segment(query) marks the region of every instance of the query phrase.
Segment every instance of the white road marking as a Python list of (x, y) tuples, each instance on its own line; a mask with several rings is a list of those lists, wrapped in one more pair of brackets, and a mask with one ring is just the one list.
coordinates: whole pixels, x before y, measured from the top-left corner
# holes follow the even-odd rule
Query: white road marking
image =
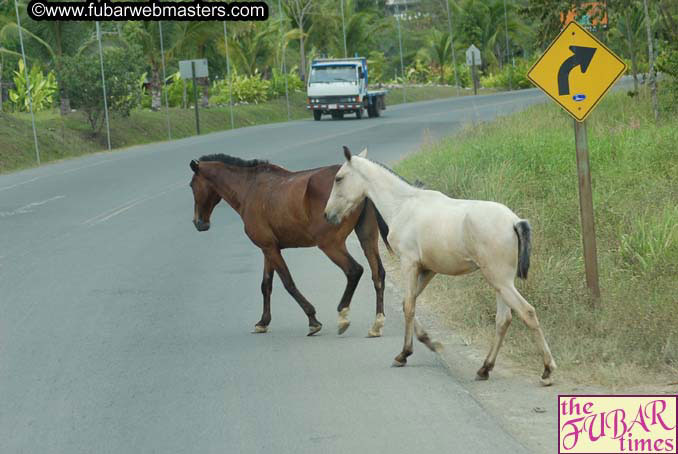
[(66, 197), (64, 195), (60, 195), (38, 202), (34, 202), (21, 207), (11, 211), (0, 212), (0, 218), (5, 217), (9, 217), (22, 214), (27, 214), (33, 212), (35, 207), (41, 206), (46, 204), (52, 201), (64, 198)]
[(144, 196), (130, 200), (112, 209), (106, 211), (84, 221), (82, 224), (90, 227), (107, 221), (112, 218), (138, 205), (166, 194), (185, 185), (185, 181), (181, 180), (163, 188), (161, 191), (154, 194)]

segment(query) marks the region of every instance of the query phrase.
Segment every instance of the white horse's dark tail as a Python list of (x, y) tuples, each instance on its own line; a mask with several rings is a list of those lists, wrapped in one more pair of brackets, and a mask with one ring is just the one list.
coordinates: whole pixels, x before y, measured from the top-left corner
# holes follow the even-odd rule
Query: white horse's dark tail
[(531, 226), (527, 220), (520, 220), (514, 224), (514, 230), (518, 238), (518, 263), (517, 276), (522, 279), (526, 279), (527, 277), (530, 264), (531, 242)]

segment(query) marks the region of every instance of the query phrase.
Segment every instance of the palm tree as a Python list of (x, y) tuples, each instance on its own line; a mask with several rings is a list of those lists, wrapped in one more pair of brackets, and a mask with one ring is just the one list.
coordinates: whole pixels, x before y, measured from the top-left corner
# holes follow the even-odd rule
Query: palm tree
[[(481, 51), (483, 55), (483, 67), (486, 68), (491, 65), (502, 66), (508, 54), (504, 41), (506, 26), (504, 15), (504, 5), (503, 0), (482, 1), (478, 0), (467, 0), (454, 5), (456, 16), (460, 18), (460, 36), (466, 39), (468, 44), (475, 44)], [(527, 26), (515, 12), (515, 7), (512, 3), (507, 5), (507, 10), (510, 10), (508, 17), (508, 33), (514, 45), (522, 41), (531, 34)]]
[[(182, 55), (187, 55), (191, 58), (206, 58), (208, 53), (216, 49), (223, 44), (223, 32), (222, 23), (215, 21), (192, 21), (190, 22), (180, 22), (176, 24), (176, 30), (174, 40), (174, 44), (170, 51), (171, 55), (177, 56)], [(209, 100), (209, 80), (197, 81), (202, 87), (202, 98), (201, 103), (203, 107), (207, 107)]]
[[(150, 70), (151, 109), (157, 112), (161, 107), (162, 101), (161, 97), (162, 93), (161, 73), (162, 67), (162, 56), (160, 52), (160, 42), (158, 21), (135, 21), (126, 23), (123, 27), (125, 39), (140, 46), (143, 55)], [(166, 35), (171, 38), (171, 32)], [(165, 30), (170, 31), (167, 26)]]
[(313, 0), (284, 0), (282, 4), (285, 14), (294, 21), (295, 24), (298, 31), (298, 36), (300, 47), (300, 77), (304, 82), (306, 78), (306, 59), (305, 50), (306, 26), (308, 25), (309, 17), (313, 4)]
[(449, 33), (446, 33), (433, 29), (428, 40), (428, 47), (424, 50), (433, 67), (439, 71), (439, 79), (440, 83), (444, 83), (444, 65), (451, 61), (451, 56), (450, 37)]
[[(234, 61), (234, 66), (249, 76), (253, 75), (259, 70), (266, 73), (273, 63), (276, 53), (278, 25), (271, 21), (265, 22), (245, 22), (231, 33), (229, 37), (229, 49), (232, 50), (232, 57)], [(225, 50), (223, 40), (221, 40), (217, 47), (220, 53), (225, 54)]]
[(621, 37), (625, 48), (631, 60), (631, 68), (634, 80), (634, 91), (638, 92), (638, 56), (643, 54), (643, 49), (646, 44), (644, 22), (644, 15), (642, 5), (638, 2), (633, 0), (629, 0), (625, 2), (620, 2), (616, 10), (617, 14), (615, 22), (615, 26), (611, 31), (611, 35), (618, 38)]

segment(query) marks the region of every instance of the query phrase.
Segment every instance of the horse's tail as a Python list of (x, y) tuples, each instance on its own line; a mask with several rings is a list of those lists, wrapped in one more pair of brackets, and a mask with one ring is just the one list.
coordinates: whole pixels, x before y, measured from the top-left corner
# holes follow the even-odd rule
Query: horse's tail
[(385, 245), (389, 252), (394, 253), (388, 241), (389, 227), (384, 219), (372, 202), (375, 212), (378, 226), (380, 234)]
[(369, 210), (372, 209), (375, 215), (379, 232), (389, 252), (393, 252), (391, 247), (387, 239), (389, 231), (389, 228), (385, 221), (381, 215), (372, 201), (368, 198), (366, 198), (362, 211), (357, 223), (357, 227), (361, 227), (364, 222)]
[(513, 226), (518, 239), (518, 263), (517, 276), (522, 279), (526, 279), (527, 277), (530, 264), (531, 242), (531, 226), (527, 220), (518, 220)]

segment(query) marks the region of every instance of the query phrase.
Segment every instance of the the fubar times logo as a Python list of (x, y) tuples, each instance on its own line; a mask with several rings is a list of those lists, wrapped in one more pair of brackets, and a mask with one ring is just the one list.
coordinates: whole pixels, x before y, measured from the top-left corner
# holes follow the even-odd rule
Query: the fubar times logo
[(678, 430), (677, 426), (678, 396), (674, 395), (558, 395), (559, 453), (600, 454), (678, 453)]

